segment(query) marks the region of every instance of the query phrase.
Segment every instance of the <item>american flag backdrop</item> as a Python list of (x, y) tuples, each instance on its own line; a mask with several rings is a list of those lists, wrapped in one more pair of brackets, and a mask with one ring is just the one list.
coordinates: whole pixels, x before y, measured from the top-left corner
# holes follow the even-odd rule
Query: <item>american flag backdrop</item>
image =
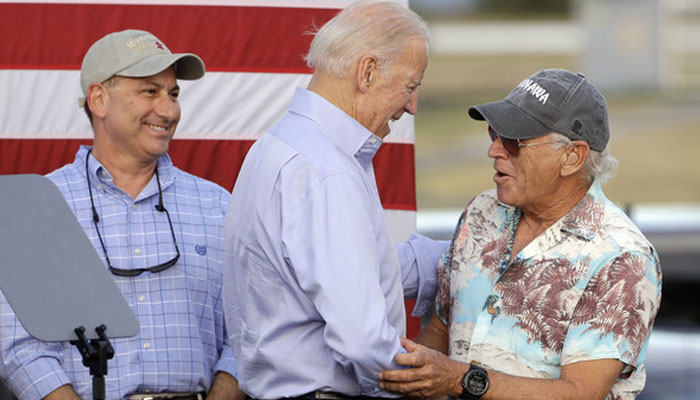
[[(0, 2), (0, 174), (36, 173), (44, 174), (72, 161), (79, 145), (92, 143), (92, 134), (88, 120), (78, 103), (80, 96), (79, 71), (83, 55), (94, 41), (108, 33), (125, 29), (142, 29), (152, 32), (174, 52), (193, 52), (203, 59), (208, 69), (205, 77), (197, 81), (180, 81), (182, 117), (169, 152), (176, 166), (217, 183), (229, 190), (233, 188), (241, 164), (251, 144), (285, 113), (295, 88), (309, 83), (310, 72), (303, 59), (312, 38), (308, 33), (321, 26), (351, 0), (303, 0), (107, 1), (46, 1)], [(412, 116), (404, 115), (393, 127), (374, 161), (380, 195), (394, 239), (403, 241), (415, 229), (416, 205), (414, 163), (414, 133)], [(409, 336), (416, 335), (419, 323), (418, 318), (409, 318)]]

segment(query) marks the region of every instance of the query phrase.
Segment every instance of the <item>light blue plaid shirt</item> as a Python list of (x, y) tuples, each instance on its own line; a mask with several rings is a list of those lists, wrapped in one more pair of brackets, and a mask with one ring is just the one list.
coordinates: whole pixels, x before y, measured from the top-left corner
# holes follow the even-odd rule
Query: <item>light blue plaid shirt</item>
[[(225, 332), (221, 298), (223, 245), (223, 223), (230, 196), (222, 187), (176, 169), (166, 154), (157, 161), (165, 205), (170, 214), (181, 256), (174, 266), (160, 273), (146, 272), (135, 277), (112, 276), (140, 323), (140, 332), (136, 337), (110, 340), (115, 350), (115, 357), (109, 361), (106, 382), (106, 399), (124, 398), (133, 393), (170, 391), (187, 392), (208, 390), (217, 371), (224, 371), (236, 377), (236, 364)], [(153, 209), (158, 202), (158, 189), (155, 176), (134, 201), (115, 186), (110, 173), (93, 157), (89, 158), (89, 171), (95, 205), (100, 216), (99, 226), (110, 260), (115, 268), (126, 269), (150, 267), (174, 258), (175, 250), (166, 215)], [(92, 380), (76, 347), (66, 342), (40, 342), (29, 336), (19, 323), (3, 296), (0, 303), (0, 356), (2, 363), (0, 370), (9, 387), (21, 399), (40, 399), (63, 384), (71, 384), (82, 398), (92, 398)], [(85, 170), (85, 159), (89, 146), (78, 150), (75, 161), (47, 175), (61, 191), (99, 255), (105, 259), (93, 222)]]

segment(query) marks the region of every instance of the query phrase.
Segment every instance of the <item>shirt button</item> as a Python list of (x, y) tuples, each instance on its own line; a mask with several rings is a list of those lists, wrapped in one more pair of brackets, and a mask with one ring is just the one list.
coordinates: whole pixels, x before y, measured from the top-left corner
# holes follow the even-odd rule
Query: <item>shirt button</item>
[(146, 298), (144, 297), (146, 296), (141, 295), (138, 297), (138, 301), (140, 302), (144, 302)]
[(141, 252), (142, 251), (138, 248), (135, 248), (134, 250), (134, 254), (139, 255)]
[(487, 310), (489, 314), (495, 314), (496, 312), (496, 308), (495, 308), (491, 306), (490, 308), (489, 306)]
[(98, 185), (97, 188), (99, 191), (102, 191), (103, 189), (102, 185)]
[(374, 145), (375, 144), (377, 143), (377, 139), (375, 138), (371, 138), (370, 143)]
[(143, 349), (150, 349), (151, 345), (150, 347), (150, 343), (146, 342), (144, 343), (143, 344)]
[(106, 171), (105, 170), (101, 170), (101, 175), (102, 177), (106, 177), (107, 175)]
[(131, 207), (132, 210), (135, 210), (136, 209), (136, 205), (134, 204), (132, 204)]

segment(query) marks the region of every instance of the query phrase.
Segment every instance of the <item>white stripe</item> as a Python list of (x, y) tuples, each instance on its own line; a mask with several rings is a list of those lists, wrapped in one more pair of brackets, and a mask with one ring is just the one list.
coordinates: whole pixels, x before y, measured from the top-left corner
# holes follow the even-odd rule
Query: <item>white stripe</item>
[(385, 143), (399, 143), (414, 144), (414, 118), (411, 114), (404, 113), (402, 117), (398, 121), (390, 122), (391, 133), (382, 141)]
[(403, 242), (407, 240), (412, 233), (416, 232), (416, 211), (411, 211), (401, 210), (385, 209), (384, 212), (387, 223), (392, 237), (395, 242)]
[[(199, 1), (195, 0), (151, 0), (147, 1), (141, 0), (93, 0), (91, 1), (82, 1), (81, 4), (105, 4), (122, 5), (137, 4), (160, 5), (196, 5), (219, 6), (245, 6), (268, 7), (316, 8), (341, 8), (357, 0), (251, 0), (203, 0)], [(41, 3), (64, 4), (75, 4), (75, 0), (7, 0), (0, 3)], [(404, 5), (408, 4), (408, 0), (390, 0)]]
[[(307, 74), (208, 72), (203, 79), (195, 81), (180, 81), (182, 117), (175, 138), (186, 139), (239, 140), (257, 138), (275, 124), (286, 112), (296, 87), (305, 87), (311, 77)], [(0, 70), (0, 87), (4, 88), (0, 93), (0, 138), (15, 138), (88, 139), (92, 138), (91, 128), (83, 110), (78, 107), (78, 98), (82, 96), (79, 86), (79, 70)], [(385, 142), (414, 143), (413, 116), (407, 114), (392, 125), (392, 134), (386, 138)]]
[(5, 138), (91, 138), (92, 136), (89, 123), (82, 109), (78, 108), (78, 97), (80, 96), (79, 71), (31, 70), (0, 70), (0, 102), (0, 137)]
[(199, 81), (180, 81), (181, 90), (180, 97), (182, 112), (181, 122), (178, 128), (177, 138), (201, 139), (250, 139), (258, 137), (272, 127), (286, 112), (296, 87), (306, 87), (311, 76), (307, 74), (235, 73), (209, 72)]

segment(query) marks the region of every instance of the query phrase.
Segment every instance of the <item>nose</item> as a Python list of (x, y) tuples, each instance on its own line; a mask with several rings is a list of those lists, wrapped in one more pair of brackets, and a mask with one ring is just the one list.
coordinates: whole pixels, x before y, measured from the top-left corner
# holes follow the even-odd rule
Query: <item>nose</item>
[(404, 106), (405, 111), (412, 115), (415, 115), (417, 111), (418, 103), (418, 94), (417, 90), (416, 90), (411, 93), (411, 94), (407, 103), (405, 107)]
[(499, 157), (504, 158), (508, 157), (508, 153), (503, 146), (502, 141), (497, 138), (492, 141), (487, 152), (488, 157), (494, 159)]
[(171, 94), (163, 93), (159, 98), (157, 102), (156, 109), (156, 113), (158, 116), (168, 120), (170, 122), (176, 122), (179, 120), (181, 111), (177, 98), (170, 95)]

